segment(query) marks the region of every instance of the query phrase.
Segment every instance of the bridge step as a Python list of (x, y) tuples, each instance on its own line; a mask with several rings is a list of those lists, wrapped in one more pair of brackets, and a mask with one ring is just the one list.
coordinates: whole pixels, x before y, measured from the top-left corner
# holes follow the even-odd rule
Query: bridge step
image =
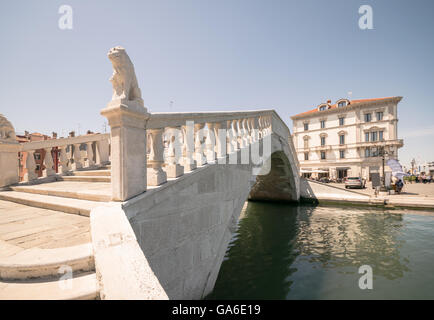
[(9, 201), (35, 207), (59, 211), (67, 213), (83, 215), (84, 216), (89, 216), (92, 208), (102, 205), (98, 202), (93, 201), (59, 197), (53, 196), (45, 195), (22, 192), (14, 191), (4, 191), (0, 193), (0, 200)]
[(24, 280), (34, 278), (59, 277), (59, 271), (61, 266), (65, 265), (71, 268), (74, 273), (79, 272), (83, 272), (94, 271), (95, 267), (94, 262), (92, 244), (86, 244), (69, 247), (50, 249), (31, 248), (20, 252), (14, 255), (0, 259), (0, 279), (5, 280)]
[(76, 171), (72, 172), (72, 175), (75, 176), (106, 176), (110, 177), (111, 175), (111, 170), (107, 169), (102, 169), (100, 170), (94, 170)]
[(66, 281), (61, 279), (54, 279), (43, 282), (39, 279), (16, 282), (0, 282), (0, 300), (70, 300), (99, 299), (99, 289), (95, 272), (90, 273), (84, 273), (76, 275), (70, 280)]
[(90, 185), (86, 182), (69, 182), (60, 181), (44, 184), (24, 186), (17, 186), (11, 187), (12, 190), (20, 192), (53, 196), (77, 199), (82, 200), (86, 200), (102, 202), (107, 202), (111, 200), (110, 192), (112, 191), (109, 183), (94, 183)]
[(111, 182), (111, 177), (109, 176), (61, 176), (56, 178), (56, 179), (62, 181), (72, 181), (91, 182)]

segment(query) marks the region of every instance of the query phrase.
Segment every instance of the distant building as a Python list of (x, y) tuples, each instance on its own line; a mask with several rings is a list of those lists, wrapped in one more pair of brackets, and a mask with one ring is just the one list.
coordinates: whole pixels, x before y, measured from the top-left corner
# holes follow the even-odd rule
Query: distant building
[[(36, 141), (40, 141), (52, 139), (57, 139), (57, 133), (53, 133), (52, 137), (39, 133), (30, 133), (26, 130), (24, 135), (16, 135), (16, 140), (20, 143), (24, 143)], [(45, 158), (46, 152), (44, 149), (37, 149), (34, 153), (34, 157), (36, 165), (35, 173), (37, 173), (38, 177), (41, 177), (45, 167), (43, 163)], [(19, 164), (19, 171), (20, 181), (22, 181), (24, 176), (27, 171), (25, 165), (27, 158), (28, 152), (18, 152)], [(57, 173), (58, 165), (58, 152), (57, 147), (51, 149), (51, 151), (53, 158), (54, 168)]]
[(392, 158), (397, 159), (398, 155), (398, 149), (403, 146), (403, 140), (398, 139), (397, 125), (398, 119), (397, 106), (403, 97), (355, 100), (341, 99), (332, 105), (331, 100), (319, 105), (315, 108), (306, 112), (290, 117), (293, 121), (293, 139), (300, 164), (301, 172), (305, 177), (339, 179), (349, 176), (360, 176), (370, 180), (372, 174), (381, 174), (382, 158), (378, 155), (381, 148), (387, 152), (386, 159)]

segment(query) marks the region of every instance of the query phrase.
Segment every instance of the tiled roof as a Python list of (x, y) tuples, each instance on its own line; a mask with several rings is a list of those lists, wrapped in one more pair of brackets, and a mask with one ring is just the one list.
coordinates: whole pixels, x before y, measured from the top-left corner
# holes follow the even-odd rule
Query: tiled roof
[[(350, 101), (349, 105), (361, 103), (370, 102), (380, 101), (383, 100), (396, 98), (398, 97), (386, 97), (382, 98), (378, 98), (364, 99), (348, 100)], [(317, 112), (320, 112), (316, 106), (314, 109), (295, 115), (290, 118), (302, 116), (310, 114)], [(328, 110), (337, 108), (338, 107), (337, 103), (333, 104), (334, 105), (329, 104)], [(343, 100), (345, 99), (341, 99), (339, 100)]]

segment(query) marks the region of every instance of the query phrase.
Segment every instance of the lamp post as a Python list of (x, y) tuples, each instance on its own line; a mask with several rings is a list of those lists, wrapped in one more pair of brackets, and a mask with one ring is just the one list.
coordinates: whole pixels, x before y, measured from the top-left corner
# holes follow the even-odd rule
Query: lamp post
[(394, 153), (394, 151), (386, 151), (384, 147), (378, 147), (378, 155), (382, 157), (382, 181), (381, 179), (382, 184), (380, 188), (380, 191), (383, 192), (387, 192), (387, 189), (385, 183), (385, 156), (393, 155)]

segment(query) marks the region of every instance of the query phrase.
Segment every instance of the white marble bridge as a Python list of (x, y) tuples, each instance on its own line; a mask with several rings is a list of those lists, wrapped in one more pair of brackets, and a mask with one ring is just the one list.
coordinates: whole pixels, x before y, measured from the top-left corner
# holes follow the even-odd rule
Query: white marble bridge
[[(126, 73), (113, 75), (114, 94), (111, 102), (100, 113), (109, 120), (110, 134), (95, 134), (19, 144), (15, 139), (13, 125), (2, 115), (0, 125), (0, 299), (200, 299), (212, 291), (228, 244), (246, 200), (275, 201), (299, 201), (300, 185), (297, 160), (289, 129), (274, 110), (179, 113), (148, 113), (139, 94), (132, 65), (123, 49), (115, 48), (108, 54), (116, 71), (116, 63), (127, 64)], [(34, 153), (45, 149), (43, 177), (36, 176)], [(19, 168), (17, 154), (26, 155), (24, 167)], [(25, 174), (23, 180), (19, 182), (20, 170)], [(125, 87), (118, 87), (116, 83), (123, 83)]]

